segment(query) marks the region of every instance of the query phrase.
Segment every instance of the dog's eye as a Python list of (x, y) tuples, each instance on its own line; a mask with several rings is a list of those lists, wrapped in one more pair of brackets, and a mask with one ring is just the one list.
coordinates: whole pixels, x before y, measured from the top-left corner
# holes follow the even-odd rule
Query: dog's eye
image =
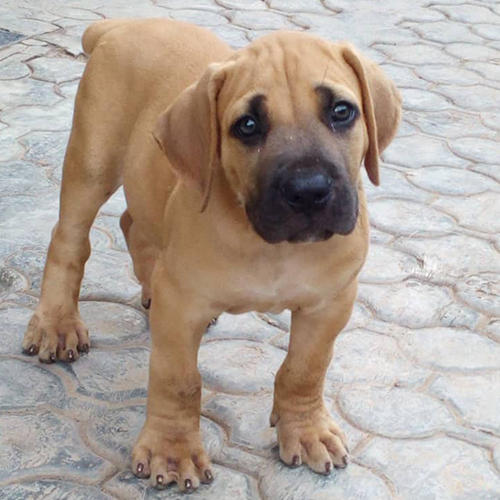
[(260, 133), (260, 129), (256, 119), (250, 115), (246, 115), (238, 120), (235, 124), (234, 129), (237, 134), (238, 135), (243, 138), (248, 138), (256, 135)]
[(331, 116), (333, 124), (346, 124), (352, 120), (355, 115), (355, 111), (352, 105), (344, 101), (340, 101), (335, 104), (332, 110)]

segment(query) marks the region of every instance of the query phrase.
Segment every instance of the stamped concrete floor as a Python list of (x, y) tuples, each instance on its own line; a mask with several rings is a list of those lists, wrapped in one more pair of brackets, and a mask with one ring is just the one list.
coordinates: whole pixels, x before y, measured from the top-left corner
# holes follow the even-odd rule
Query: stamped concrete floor
[(50, 231), (56, 221), (62, 160), (71, 120), (73, 100), (84, 63), (79, 37), (90, 22), (105, 17), (171, 17), (207, 26), (236, 48), (265, 33), (280, 28), (304, 30), (333, 39), (350, 39), (382, 65), (403, 91), (405, 114), (398, 137), (385, 154), (381, 188), (368, 187), (373, 232), (370, 256), (362, 275), (358, 302), (350, 324), (339, 338), (326, 389), (329, 406), (348, 436), (353, 460), (348, 468), (322, 478), (305, 469), (289, 470), (277, 460), (275, 432), (268, 427), (274, 373), (286, 354), (289, 318), (251, 314), (224, 317), (206, 334), (199, 358), (204, 381), (202, 425), (206, 443), (216, 465), (217, 479), (211, 487), (203, 487), (191, 498), (210, 500), (496, 500), (500, 499), (500, 8), (499, 0), (357, 0), (2, 0), (0, 7), (0, 431), (0, 497), (5, 500), (50, 499), (180, 499), (175, 487), (159, 493), (133, 477), (128, 467), (130, 448), (143, 422), (149, 349), (148, 327), (117, 220), (125, 204), (120, 193), (103, 208), (92, 231), (93, 252), (83, 284), (81, 310), (92, 334), (93, 351), (75, 364), (45, 366), (19, 353), (23, 331), (37, 300)]

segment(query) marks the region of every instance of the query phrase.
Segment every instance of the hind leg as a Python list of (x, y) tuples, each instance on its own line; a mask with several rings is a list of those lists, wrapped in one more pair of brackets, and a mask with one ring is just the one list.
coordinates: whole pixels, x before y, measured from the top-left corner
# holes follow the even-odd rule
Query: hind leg
[(46, 262), (42, 284), (40, 301), (26, 331), (23, 342), (23, 352), (30, 355), (37, 354), (41, 362), (53, 362), (57, 359), (70, 362), (76, 360), (81, 352), (88, 352), (90, 345), (88, 333), (80, 318), (78, 310), (78, 298), (85, 264), (90, 255), (91, 248), (89, 238), (90, 229), (99, 209), (110, 196), (120, 185), (112, 169), (97, 177), (86, 171), (86, 164), (69, 153), (65, 162), (60, 203), (60, 218), (53, 231)]
[(106, 114), (101, 113), (105, 103), (99, 101), (100, 94), (94, 92), (95, 98), (89, 99), (87, 94), (92, 91), (93, 80), (87, 79), (84, 73), (77, 98), (73, 126), (64, 162), (61, 190), (59, 219), (53, 231), (45, 266), (39, 303), (25, 333), (22, 345), (23, 352), (29, 355), (38, 355), (40, 361), (51, 363), (57, 359), (70, 362), (76, 360), (81, 352), (87, 352), (90, 345), (88, 333), (80, 318), (78, 307), (78, 300), (85, 264), (90, 255), (91, 247), (89, 239), (90, 229), (99, 209), (122, 183), (121, 159), (116, 157), (113, 139), (119, 126), (120, 114), (110, 112)]
[(157, 249), (154, 245), (150, 243), (140, 230), (137, 224), (133, 220), (127, 209), (122, 215), (120, 221), (120, 225), (124, 235), (130, 253), (132, 257), (134, 269), (136, 276), (140, 282), (142, 287), (142, 296), (141, 301), (144, 308), (149, 310), (151, 303), (151, 277), (156, 260), (157, 253)]

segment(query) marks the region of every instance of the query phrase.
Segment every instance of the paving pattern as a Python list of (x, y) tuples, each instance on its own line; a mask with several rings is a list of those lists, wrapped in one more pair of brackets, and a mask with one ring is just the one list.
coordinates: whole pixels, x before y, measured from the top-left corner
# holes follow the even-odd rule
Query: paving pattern
[(209, 500), (500, 500), (500, 2), (496, 0), (147, 0), (1, 0), (0, 9), (0, 495), (4, 500), (59, 499), (180, 499), (175, 487), (159, 493), (133, 477), (128, 467), (130, 449), (144, 420), (149, 342), (148, 325), (117, 221), (125, 203), (120, 192), (103, 208), (91, 233), (93, 249), (82, 288), (82, 314), (92, 333), (93, 351), (74, 364), (44, 366), (20, 353), (22, 334), (37, 300), (50, 231), (56, 221), (62, 160), (71, 122), (73, 100), (84, 63), (79, 37), (90, 22), (105, 17), (171, 17), (207, 26), (236, 48), (278, 27), (305, 30), (333, 39), (350, 39), (384, 67), (400, 87), (404, 98), (404, 120), (397, 139), (384, 155), (381, 188), (367, 186), (372, 226), (372, 247), (362, 276), (358, 302), (350, 325), (339, 338), (326, 389), (328, 405), (348, 436), (353, 461), (345, 471), (335, 471), (328, 477), (318, 476), (306, 469), (288, 470), (277, 459), (275, 431), (268, 426), (274, 375), (287, 350), (289, 315), (226, 315), (206, 334), (199, 357), (204, 383), (202, 425), (206, 444), (216, 464), (217, 478), (212, 486), (199, 489), (191, 498)]

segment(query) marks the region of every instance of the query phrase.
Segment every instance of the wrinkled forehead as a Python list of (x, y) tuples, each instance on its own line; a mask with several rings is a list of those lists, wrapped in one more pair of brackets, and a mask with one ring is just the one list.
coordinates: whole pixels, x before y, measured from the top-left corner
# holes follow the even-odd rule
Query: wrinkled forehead
[(337, 99), (347, 99), (359, 102), (359, 89), (357, 80), (351, 68), (345, 62), (340, 51), (331, 43), (299, 33), (281, 33), (264, 37), (237, 52), (234, 57), (234, 63), (229, 71), (219, 97), (219, 108), (225, 110), (225, 120), (231, 120), (250, 111), (258, 96), (262, 97), (260, 101), (275, 122), (286, 123), (296, 123), (300, 118), (315, 112), (315, 107), (325, 96), (323, 89), (330, 90)]

